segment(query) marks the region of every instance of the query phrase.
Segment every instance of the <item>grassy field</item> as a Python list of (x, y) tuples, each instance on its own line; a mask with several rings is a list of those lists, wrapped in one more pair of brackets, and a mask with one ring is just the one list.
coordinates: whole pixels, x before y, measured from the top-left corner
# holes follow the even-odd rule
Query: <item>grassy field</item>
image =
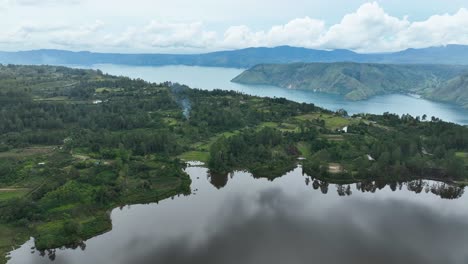
[(331, 114), (317, 113), (311, 113), (313, 114), (309, 114), (298, 116), (296, 118), (302, 121), (308, 120), (323, 119), (325, 122), (325, 127), (328, 129), (332, 130), (341, 129), (344, 127), (354, 123), (358, 123), (358, 120), (357, 120), (350, 118), (345, 118), (340, 116), (336, 116)]
[(297, 145), (298, 150), (300, 151), (302, 155), (301, 156), (307, 159), (308, 157), (309, 159), (312, 155), (309, 144), (308, 144), (305, 142), (299, 142)]
[(68, 101), (69, 99), (68, 97), (64, 96), (55, 96), (57, 97), (41, 98), (34, 99), (37, 101), (49, 101), (54, 102), (52, 101), (61, 102)]
[(1, 189), (0, 187), (0, 202), (8, 200), (14, 198), (18, 198), (22, 197), (28, 193), (30, 191), (27, 189)]
[(468, 165), (468, 153), (466, 152), (457, 152), (456, 155), (457, 157), (461, 158), (466, 162), (464, 163)]
[(40, 155), (49, 154), (53, 152), (55, 148), (54, 146), (43, 146), (41, 147), (32, 147), (20, 149), (14, 149), (4, 152), (0, 152), (0, 158), (19, 158), (32, 156), (36, 155)]
[(115, 92), (119, 92), (124, 90), (120, 88), (111, 88), (101, 87), (103, 88), (99, 88), (95, 89), (95, 92), (98, 93), (102, 93), (106, 92), (108, 93)]
[(209, 152), (203, 151), (188, 151), (190, 152), (186, 152), (179, 156), (180, 159), (187, 161), (200, 161), (206, 163), (208, 162), (210, 156)]
[(29, 237), (27, 234), (27, 230), (20, 228), (7, 225), (0, 224), (0, 264), (5, 264), (7, 260), (3, 257), (9, 252), (26, 241)]

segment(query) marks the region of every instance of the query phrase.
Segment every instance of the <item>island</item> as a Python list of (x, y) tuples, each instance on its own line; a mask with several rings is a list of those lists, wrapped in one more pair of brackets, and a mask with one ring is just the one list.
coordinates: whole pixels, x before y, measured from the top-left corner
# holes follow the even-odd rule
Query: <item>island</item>
[[(386, 114), (380, 115), (363, 114), (348, 116), (345, 110), (331, 111), (309, 104), (293, 102), (282, 98), (262, 98), (231, 91), (205, 91), (170, 82), (156, 84), (137, 79), (107, 75), (98, 70), (86, 70), (55, 66), (1, 65), (0, 73), (0, 264), (5, 262), (7, 253), (31, 237), (35, 237), (35, 249), (44, 250), (65, 246), (78, 247), (85, 240), (108, 231), (112, 228), (109, 212), (114, 208), (129, 204), (157, 202), (173, 196), (191, 194), (190, 177), (185, 173), (186, 161), (202, 161), (210, 168), (210, 173), (223, 175), (235, 170), (247, 170), (255, 176), (272, 180), (301, 164), (305, 173), (323, 181), (346, 183), (365, 181), (402, 181), (416, 179), (430, 179), (463, 185), (468, 181), (468, 128), (460, 125), (444, 122), (435, 117)], [(461, 69), (455, 66), (444, 75), (449, 80)]]

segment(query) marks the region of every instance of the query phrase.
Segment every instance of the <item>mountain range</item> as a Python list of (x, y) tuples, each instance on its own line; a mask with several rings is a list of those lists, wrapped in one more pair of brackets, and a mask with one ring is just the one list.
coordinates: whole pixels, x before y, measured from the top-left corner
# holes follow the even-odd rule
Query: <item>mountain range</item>
[(257, 65), (235, 77), (232, 81), (237, 83), (263, 85), (273, 85), (290, 89), (302, 89), (342, 95), (351, 100), (362, 100), (376, 95), (396, 93), (417, 94), (425, 98), (453, 103), (468, 108), (468, 66), (460, 65), (385, 64), (341, 62), (337, 63), (303, 63), (281, 64), (263, 64)]
[(85, 51), (77, 52), (62, 50), (52, 50), (48, 49), (12, 52), (0, 52), (0, 63), (7, 64), (49, 64), (72, 65), (117, 64), (144, 66), (183, 65), (190, 65), (220, 67), (249, 68), (257, 64), (274, 63), (317, 62), (348, 62), (371, 63), (410, 64), (451, 64), (468, 65), (468, 46), (458, 45), (449, 45), (445, 46), (419, 49), (408, 49), (403, 51), (391, 53), (380, 53), (366, 54), (358, 53), (348, 50), (319, 50), (286, 46), (270, 48), (249, 48), (237, 50), (216, 52), (200, 54), (131, 54), (109, 53), (98, 53)]

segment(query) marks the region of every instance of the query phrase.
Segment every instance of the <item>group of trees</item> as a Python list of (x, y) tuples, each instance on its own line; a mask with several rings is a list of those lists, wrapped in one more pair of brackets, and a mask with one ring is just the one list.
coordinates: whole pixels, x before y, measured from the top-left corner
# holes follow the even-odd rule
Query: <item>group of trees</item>
[(266, 127), (258, 131), (253, 129), (248, 129), (230, 137), (222, 137), (212, 144), (210, 151), (210, 160), (209, 165), (211, 170), (215, 172), (228, 172), (234, 169), (242, 169), (247, 168), (256, 176), (263, 176), (271, 178), (281, 176), (285, 169), (289, 169), (294, 166), (294, 158), (298, 156), (299, 152), (293, 143), (286, 138), (281, 132), (275, 129)]
[[(308, 173), (320, 175), (324, 178), (332, 177), (350, 180), (355, 179), (369, 179), (382, 178), (390, 180), (403, 179), (408, 179), (413, 177), (464, 180), (468, 175), (467, 164), (455, 154), (459, 152), (466, 152), (468, 148), (468, 134), (465, 127), (439, 121), (424, 122), (405, 114), (401, 117), (391, 114), (385, 114), (381, 116), (367, 115), (366, 119), (372, 122), (362, 121), (348, 126), (348, 133), (344, 134), (345, 141), (329, 141), (325, 139), (310, 141), (311, 149), (315, 153), (314, 158), (305, 163), (305, 168)], [(331, 175), (325, 168), (329, 162), (341, 163), (345, 169), (337, 175)]]

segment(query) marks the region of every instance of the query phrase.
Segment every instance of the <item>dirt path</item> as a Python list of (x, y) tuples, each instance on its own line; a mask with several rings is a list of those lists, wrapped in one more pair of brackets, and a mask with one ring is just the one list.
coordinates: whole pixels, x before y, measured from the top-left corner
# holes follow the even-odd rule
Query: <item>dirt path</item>
[(6, 192), (21, 191), (27, 191), (30, 189), (24, 188), (0, 188), (0, 192)]

